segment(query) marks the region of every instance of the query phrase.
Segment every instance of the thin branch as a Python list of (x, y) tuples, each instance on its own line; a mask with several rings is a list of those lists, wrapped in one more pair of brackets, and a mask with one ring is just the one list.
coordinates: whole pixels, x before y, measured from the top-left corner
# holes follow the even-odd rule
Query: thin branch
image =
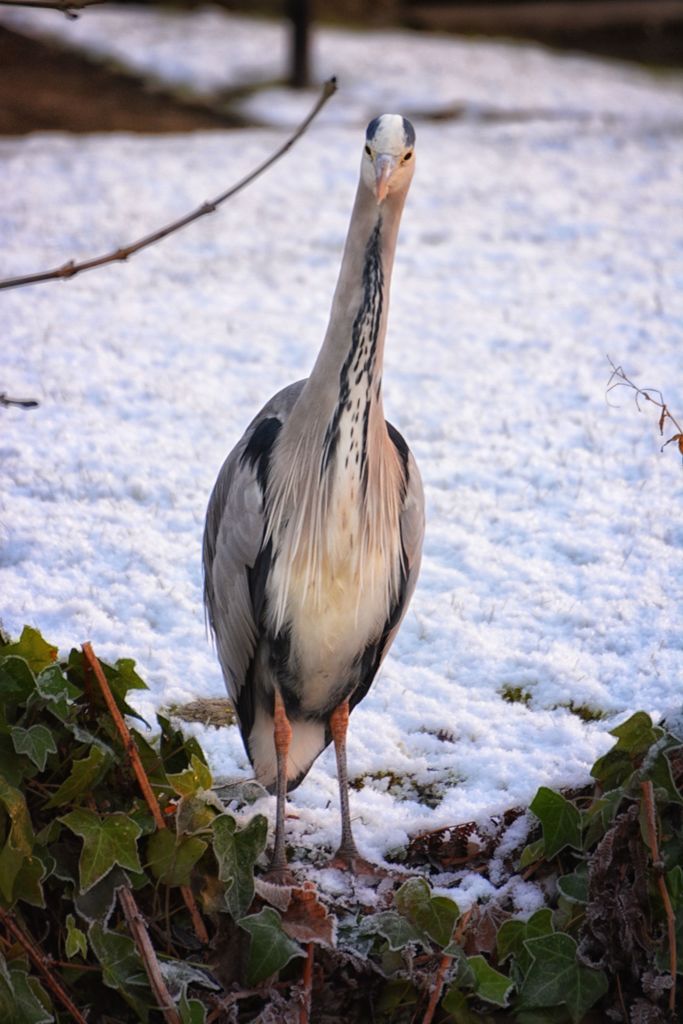
[(107, 0), (0, 0), (0, 5), (7, 6), (14, 6), (26, 8), (49, 9), (53, 9), (65, 14), (67, 18), (74, 19), (78, 18), (78, 12), (86, 7), (104, 3)]
[(206, 201), (192, 212), (150, 234), (134, 242), (101, 256), (78, 262), (71, 260), (56, 269), (24, 276), (0, 280), (0, 289), (5, 289), (38, 283), (54, 279), (69, 279), (81, 272), (115, 262), (124, 261), (133, 255), (206, 215), (215, 212), (219, 206), (245, 188), (274, 164), (295, 144), (337, 89), (335, 77), (324, 83), (319, 98), (311, 111), (291, 136), (267, 159), (240, 181), (212, 200)]
[[(103, 671), (90, 643), (86, 642), (82, 646), (83, 653), (87, 669), (93, 673), (102, 693), (104, 700), (121, 737), (144, 798), (151, 812), (158, 830), (165, 829), (167, 825), (151, 786), (137, 749), (124, 719), (116, 703)], [(190, 886), (180, 886), (181, 893), (191, 917), (196, 936), (202, 944), (207, 945), (209, 941), (209, 936), (196, 904), (196, 900)]]
[(24, 932), (11, 914), (0, 907), (0, 920), (8, 933), (23, 947), (31, 961), (41, 975), (45, 982), (56, 998), (78, 1024), (88, 1024), (85, 1018), (79, 1011), (62, 985), (60, 981), (50, 969), (49, 962), (31, 936)]
[(39, 406), (39, 401), (32, 399), (21, 399), (11, 398), (4, 392), (0, 392), (0, 407), (7, 407), (14, 406), (22, 408), (33, 408)]
[(314, 942), (308, 942), (306, 949), (306, 959), (303, 971), (303, 983), (302, 1000), (300, 1010), (300, 1024), (309, 1024), (311, 1007), (314, 955)]
[(125, 886), (118, 888), (118, 897), (130, 931), (140, 955), (158, 1006), (168, 1024), (181, 1024), (181, 1020), (165, 982), (144, 920), (138, 908), (132, 892)]
[[(444, 953), (440, 960), (432, 988), (429, 1002), (421, 1024), (431, 1024), (435, 1012), (442, 994), (446, 972), (452, 961), (451, 955)], [(460, 943), (472, 913), (472, 907), (461, 916), (451, 940)]]
[(634, 398), (638, 411), (642, 411), (640, 404), (641, 400), (647, 401), (661, 410), (658, 423), (660, 434), (663, 437), (666, 424), (669, 420), (677, 432), (661, 445), (661, 451), (673, 442), (677, 442), (680, 453), (683, 455), (683, 429), (669, 409), (660, 390), (653, 388), (640, 388), (628, 377), (621, 366), (614, 363), (608, 355), (608, 360), (612, 369), (607, 385), (607, 394), (619, 387), (626, 387), (634, 391)]
[(677, 952), (675, 917), (663, 872), (664, 865), (660, 858), (660, 854), (658, 845), (654, 798), (652, 780), (641, 782), (641, 787), (645, 809), (648, 839), (652, 857), (652, 865), (666, 916), (669, 948), (669, 965), (671, 977), (671, 987), (669, 993), (669, 1008), (673, 1014), (675, 1009), (676, 999)]

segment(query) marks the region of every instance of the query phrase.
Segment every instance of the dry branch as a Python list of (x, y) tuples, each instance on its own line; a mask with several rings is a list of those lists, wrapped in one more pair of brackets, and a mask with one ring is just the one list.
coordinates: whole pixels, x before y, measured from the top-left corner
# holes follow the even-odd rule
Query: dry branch
[(33, 408), (38, 406), (39, 402), (34, 399), (23, 399), (11, 398), (4, 392), (0, 392), (0, 407), (9, 407), (13, 406), (23, 408)]
[[(442, 994), (446, 973), (452, 961), (452, 955), (445, 953), (441, 956), (431, 991), (430, 999), (421, 1024), (431, 1024), (435, 1012)], [(467, 925), (472, 914), (472, 907), (462, 915), (452, 936), (452, 941), (461, 942)]]
[(0, 5), (7, 6), (14, 6), (26, 8), (49, 9), (53, 9), (65, 14), (69, 18), (74, 19), (78, 17), (78, 12), (86, 7), (104, 3), (107, 0), (0, 0)]
[[(141, 790), (158, 829), (165, 829), (167, 825), (153, 791), (138, 752), (126, 723), (116, 703), (103, 671), (90, 643), (86, 642), (82, 647), (87, 668), (94, 674), (108, 709), (121, 737)], [(194, 931), (200, 942), (205, 945), (209, 943), (209, 937), (190, 886), (180, 886), (181, 893), (192, 920)]]
[(608, 360), (613, 370), (607, 383), (607, 394), (619, 387), (626, 387), (634, 391), (634, 398), (638, 411), (642, 411), (639, 400), (647, 401), (661, 410), (658, 423), (660, 435), (663, 436), (666, 423), (670, 421), (676, 431), (661, 447), (661, 451), (673, 442), (677, 442), (679, 451), (683, 456), (683, 429), (669, 409), (660, 390), (653, 388), (640, 388), (626, 375), (622, 367), (614, 363), (608, 355)]
[(86, 1020), (75, 1005), (57, 977), (50, 968), (50, 962), (37, 944), (19, 925), (10, 913), (0, 907), (0, 919), (8, 934), (21, 945), (49, 988), (56, 998), (78, 1024), (87, 1024)]
[(165, 982), (144, 920), (138, 908), (132, 893), (127, 887), (123, 886), (118, 891), (118, 897), (130, 931), (141, 958), (158, 1006), (168, 1024), (181, 1024), (181, 1020)]
[(125, 261), (131, 256), (172, 234), (203, 216), (216, 211), (219, 206), (245, 188), (268, 169), (287, 152), (304, 133), (322, 108), (335, 92), (337, 88), (335, 77), (323, 84), (319, 98), (311, 111), (291, 136), (267, 159), (237, 183), (215, 198), (205, 202), (192, 212), (134, 242), (101, 256), (77, 262), (71, 260), (59, 267), (52, 270), (8, 279), (0, 280), (0, 289), (4, 289), (38, 283), (55, 279), (68, 279), (81, 272), (115, 262)]
[(667, 922), (669, 950), (669, 963), (671, 978), (671, 987), (669, 993), (669, 1008), (673, 1014), (676, 1002), (677, 950), (676, 935), (676, 921), (669, 894), (663, 874), (663, 864), (660, 858), (657, 835), (654, 798), (652, 781), (641, 782), (646, 817), (648, 840), (652, 857), (652, 864), (663, 905)]

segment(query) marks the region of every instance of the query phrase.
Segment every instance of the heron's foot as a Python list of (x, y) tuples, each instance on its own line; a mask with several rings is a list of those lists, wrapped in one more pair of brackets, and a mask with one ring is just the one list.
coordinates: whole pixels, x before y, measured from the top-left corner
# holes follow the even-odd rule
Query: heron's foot
[(351, 848), (341, 846), (329, 861), (327, 867), (348, 871), (357, 876), (380, 878), (386, 877), (387, 872), (384, 868), (374, 864), (361, 856), (355, 846)]
[(279, 864), (272, 862), (266, 872), (261, 876), (264, 881), (275, 885), (291, 887), (296, 884), (295, 876), (287, 864)]

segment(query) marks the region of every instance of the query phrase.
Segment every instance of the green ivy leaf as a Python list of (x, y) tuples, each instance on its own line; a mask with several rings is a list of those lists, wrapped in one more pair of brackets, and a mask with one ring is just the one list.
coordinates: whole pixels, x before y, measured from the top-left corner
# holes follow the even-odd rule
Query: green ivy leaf
[(105, 929), (100, 923), (96, 922), (89, 927), (88, 936), (91, 948), (102, 966), (102, 980), (106, 986), (117, 991), (135, 1011), (141, 1021), (147, 1022), (153, 999), (144, 969), (133, 941), (129, 936)]
[(548, 908), (544, 907), (535, 912), (526, 922), (516, 919), (507, 921), (500, 927), (497, 937), (497, 950), (499, 962), (504, 963), (510, 956), (514, 957), (520, 977), (524, 977), (531, 963), (531, 957), (524, 944), (527, 939), (542, 937), (553, 934), (552, 911)]
[(66, 924), (67, 932), (65, 946), (66, 958), (71, 959), (78, 955), (85, 959), (87, 958), (87, 938), (84, 932), (76, 926), (74, 915), (68, 914), (66, 920)]
[(28, 662), (23, 658), (18, 656), (2, 657), (0, 664), (0, 689), (4, 705), (19, 704), (25, 702), (35, 690), (35, 677), (29, 666)]
[(562, 876), (557, 880), (558, 889), (567, 899), (574, 903), (584, 904), (588, 902), (589, 893), (588, 872), (588, 868), (586, 864), (582, 862), (573, 873)]
[(137, 840), (142, 831), (139, 825), (121, 811), (101, 817), (89, 809), (79, 808), (58, 819), (83, 840), (83, 846), (79, 860), (80, 888), (81, 893), (85, 893), (106, 875), (115, 864), (135, 872), (142, 871), (137, 849)]
[(663, 735), (663, 729), (653, 726), (650, 716), (644, 712), (640, 711), (634, 714), (627, 720), (610, 731), (610, 735), (617, 737), (617, 743), (613, 749), (617, 751), (623, 751), (632, 756), (643, 754)]
[(37, 673), (56, 660), (58, 649), (46, 642), (38, 631), (31, 627), (24, 625), (19, 641), (8, 644), (0, 648), (0, 656), (5, 657), (16, 655), (25, 660), (33, 672)]
[(73, 761), (69, 775), (45, 805), (47, 809), (59, 807), (76, 802), (82, 795), (90, 793), (103, 774), (111, 760), (108, 754), (99, 747), (93, 746), (84, 758)]
[(577, 850), (581, 850), (581, 817), (577, 808), (562, 795), (546, 787), (540, 787), (530, 806), (530, 810), (540, 819), (542, 825), (545, 857), (551, 861), (561, 850), (569, 846)]
[(188, 1000), (185, 994), (183, 994), (178, 1004), (178, 1008), (182, 1024), (203, 1024), (206, 1020), (206, 1010), (203, 1004), (197, 999), (192, 999)]
[(542, 859), (544, 855), (545, 845), (544, 839), (542, 838), (532, 842), (525, 847), (521, 853), (518, 866), (518, 870), (522, 871), (527, 867)]
[(45, 862), (54, 863), (54, 858), (44, 851), (37, 851), (34, 846), (33, 855), (24, 859), (14, 881), (14, 899), (42, 909), (46, 907), (42, 883), (49, 873)]
[(50, 1001), (44, 989), (37, 979), (29, 975), (22, 961), (14, 961), (8, 964), (0, 954), (0, 1017), (4, 1024), (50, 1024), (55, 1018), (49, 1010)]
[(480, 1015), (471, 1011), (468, 1004), (468, 999), (466, 995), (457, 985), (453, 985), (444, 996), (441, 1003), (442, 1008), (449, 1013), (455, 1024), (482, 1024), (482, 1019)]
[(169, 886), (181, 886), (190, 884), (190, 877), (192, 869), (207, 848), (207, 843), (196, 837), (178, 837), (169, 829), (159, 829), (150, 836), (147, 845), (147, 857), (149, 866), (154, 876), (162, 883)]
[(525, 946), (533, 961), (522, 986), (521, 999), (524, 1007), (550, 1007), (562, 1004), (566, 1005), (574, 1023), (578, 1024), (588, 1010), (609, 989), (605, 972), (581, 966), (577, 961), (577, 944), (569, 935), (561, 933), (554, 934), (525, 940)]
[(258, 857), (265, 848), (267, 837), (267, 821), (263, 815), (255, 815), (242, 830), (238, 830), (234, 818), (228, 814), (221, 814), (212, 821), (214, 853), (218, 862), (220, 880), (230, 884), (225, 896), (227, 908), (235, 920), (243, 916), (250, 906), (254, 896), (254, 865)]
[(10, 734), (14, 748), (17, 754), (26, 754), (40, 771), (44, 771), (49, 753), (56, 753), (57, 749), (51, 732), (43, 724), (36, 724), (26, 728), (15, 726), (10, 729)]
[(192, 753), (190, 767), (179, 773), (167, 774), (168, 782), (180, 796), (193, 796), (201, 791), (210, 789), (212, 785), (212, 777), (210, 771), (204, 762), (199, 759), (196, 755)]
[(500, 1007), (507, 1007), (509, 994), (514, 985), (510, 978), (495, 970), (482, 955), (468, 956), (468, 963), (474, 975), (476, 992), (479, 997)]
[(405, 882), (396, 893), (394, 899), (397, 910), (413, 924), (416, 929), (434, 941), (438, 945), (445, 948), (450, 942), (454, 926), (461, 914), (455, 902), (445, 897), (433, 896), (427, 882), (422, 878), (413, 878)]
[(4, 777), (0, 777), (0, 805), (8, 815), (10, 824), (3, 847), (0, 853), (0, 894), (9, 905), (13, 902), (15, 882), (26, 860), (32, 858), (34, 839), (31, 821), (26, 801), (22, 793), (6, 781)]
[(589, 850), (600, 840), (611, 825), (626, 794), (625, 789), (621, 786), (606, 793), (592, 804), (584, 814), (583, 819), (585, 831), (584, 842), (585, 849)]
[(412, 943), (422, 942), (424, 936), (407, 919), (396, 911), (389, 910), (372, 915), (365, 919), (362, 926), (363, 933), (378, 934), (384, 938), (392, 951), (399, 951)]
[(626, 787), (635, 767), (627, 751), (613, 748), (604, 755), (596, 760), (591, 770), (591, 776), (600, 782), (605, 790), (615, 790), (621, 787)]
[(298, 944), (287, 936), (283, 930), (279, 914), (271, 907), (265, 907), (257, 914), (242, 918), (237, 922), (251, 937), (247, 974), (247, 985), (256, 985), (281, 970), (295, 957), (303, 957), (305, 954)]

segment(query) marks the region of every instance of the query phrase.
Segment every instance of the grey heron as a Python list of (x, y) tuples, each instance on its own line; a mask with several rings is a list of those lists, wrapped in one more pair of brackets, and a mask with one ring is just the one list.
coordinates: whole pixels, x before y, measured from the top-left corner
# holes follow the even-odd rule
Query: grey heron
[(349, 713), (365, 696), (395, 636), (415, 588), (424, 532), (424, 500), (418, 468), (402, 435), (383, 417), (382, 372), (390, 283), (400, 219), (414, 169), (415, 132), (408, 119), (387, 113), (371, 121), (366, 131), (359, 182), (325, 338), (310, 376), (279, 391), (258, 413), (221, 468), (208, 504), (203, 545), (206, 611), (228, 691), (235, 708), (245, 748), (259, 781), (276, 794), (276, 825), (271, 871), (276, 878), (287, 875), (284, 822), (286, 793), (299, 785), (320, 753), (333, 741), (335, 747), (341, 811), (341, 843), (332, 863), (361, 871), (364, 864), (352, 837), (345, 744)]

